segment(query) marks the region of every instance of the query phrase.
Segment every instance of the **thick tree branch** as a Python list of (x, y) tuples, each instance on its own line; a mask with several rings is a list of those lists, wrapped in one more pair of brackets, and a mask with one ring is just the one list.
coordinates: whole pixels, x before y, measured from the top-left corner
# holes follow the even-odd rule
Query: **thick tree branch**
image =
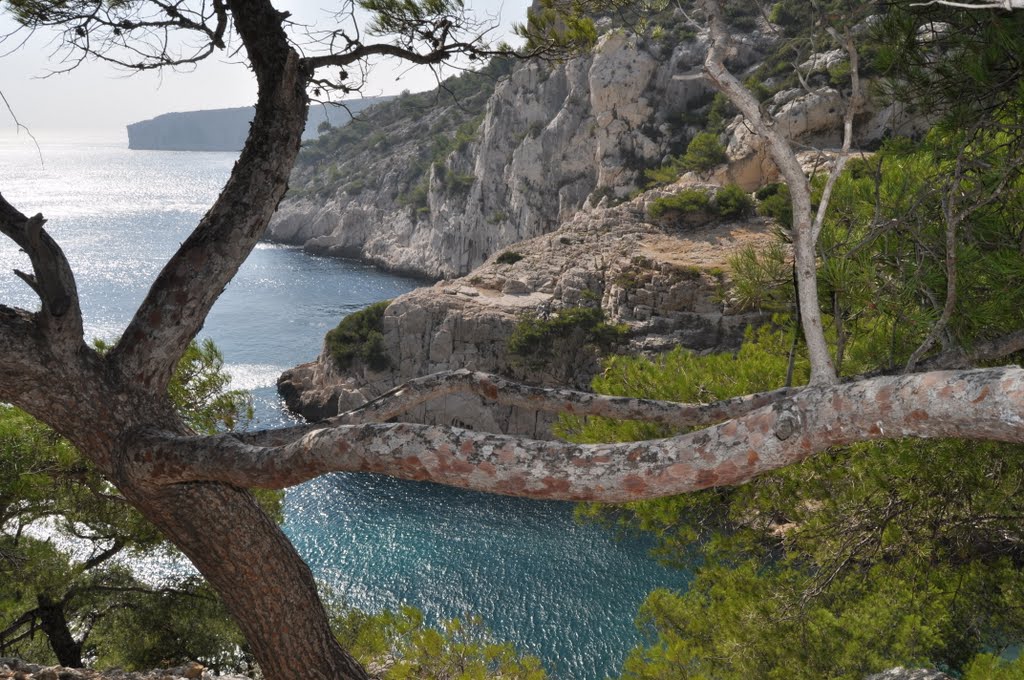
[[(461, 394), (473, 394), (496, 404), (552, 413), (563, 413), (583, 417), (597, 416), (621, 420), (640, 420), (679, 429), (706, 426), (741, 416), (800, 393), (804, 388), (785, 387), (770, 391), (735, 397), (705, 404), (695, 404), (598, 394), (565, 389), (545, 388), (527, 385), (497, 375), (464, 369), (436, 373), (408, 381), (357, 408), (318, 422), (277, 429), (232, 433), (234, 438), (245, 445), (267, 447), (284, 446), (325, 427), (388, 422), (418, 406), (443, 397)], [(956, 348), (934, 356), (919, 364), (920, 371), (966, 369), (1001, 360), (1024, 349), (1024, 329), (975, 345), (969, 352)], [(880, 371), (844, 378), (844, 384), (871, 378), (912, 372), (903, 370), (898, 372)]]
[(704, 76), (738, 108), (755, 131), (767, 144), (773, 159), (789, 188), (793, 209), (792, 237), (801, 321), (811, 367), (810, 385), (835, 384), (838, 379), (824, 334), (818, 300), (814, 224), (812, 218), (811, 190), (809, 182), (798, 161), (789, 142), (776, 126), (773, 117), (724, 65), (729, 53), (729, 35), (718, 0), (706, 0), (703, 4), (708, 17), (710, 44), (704, 65)]
[(305, 123), (308, 100), (305, 91), (308, 73), (302, 69), (298, 55), (291, 49), (282, 26), (283, 16), (265, 0), (228, 0), (237, 31), (242, 38), (260, 88), (255, 117), (244, 150), (220, 196), (182, 246), (163, 269), (110, 357), (127, 379), (140, 384), (153, 393), (163, 393), (179, 357), (201, 327), (211, 307), (264, 232), (278, 201), (283, 197)]
[(498, 404), (534, 410), (583, 416), (596, 416), (624, 420), (632, 419), (658, 423), (679, 429), (710, 424), (741, 415), (794, 394), (799, 390), (787, 388), (733, 398), (707, 404), (685, 404), (667, 401), (604, 395), (565, 389), (555, 389), (530, 386), (495, 375), (463, 369), (438, 373), (412, 380), (357, 408), (326, 421), (326, 425), (358, 424), (387, 421), (425, 402), (444, 396), (471, 393)]
[(0, 232), (12, 239), (28, 256), (33, 268), (33, 273), (16, 272), (37, 294), (41, 301), (41, 310), (38, 316), (40, 328), (57, 351), (65, 354), (75, 351), (83, 344), (83, 331), (81, 311), (74, 275), (62, 250), (43, 228), (45, 221), (40, 213), (29, 218), (13, 207), (0, 194)]
[(285, 488), (329, 472), (371, 472), (495, 493), (546, 499), (622, 502), (685, 493), (714, 486), (738, 484), (769, 471), (790, 465), (831, 447), (872, 440), (908, 437), (951, 437), (1024, 442), (1024, 369), (1008, 367), (960, 372), (940, 372), (871, 379), (843, 385), (807, 388), (793, 397), (710, 428), (662, 440), (616, 444), (584, 445), (540, 441), (441, 427), (405, 424), (376, 424), (319, 429), (288, 445), (271, 449), (247, 446), (230, 437), (182, 438), (151, 432), (139, 434), (147, 446), (130, 460), (130, 474), (153, 484), (216, 481), (247, 487)]
[(0, 401), (23, 405), (26, 398), (39, 397), (42, 389), (47, 383), (47, 369), (48, 359), (52, 360), (52, 356), (44, 350), (47, 340), (40, 330), (38, 315), (22, 310), (0, 305), (0, 379)]

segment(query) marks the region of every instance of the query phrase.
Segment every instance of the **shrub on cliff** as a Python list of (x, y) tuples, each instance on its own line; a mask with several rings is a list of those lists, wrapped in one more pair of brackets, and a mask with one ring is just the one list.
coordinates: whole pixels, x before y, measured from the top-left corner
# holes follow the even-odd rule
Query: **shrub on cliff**
[(380, 301), (343, 318), (336, 328), (327, 333), (326, 342), (328, 350), (340, 369), (349, 369), (357, 358), (361, 360), (374, 370), (384, 370), (392, 364), (386, 352), (382, 331), (382, 321), (384, 312), (391, 301)]
[(757, 211), (760, 215), (774, 219), (783, 227), (789, 229), (792, 225), (792, 209), (789, 191), (785, 184), (773, 183), (763, 187), (756, 192), (755, 196), (758, 201)]
[(683, 155), (671, 157), (660, 167), (646, 169), (644, 173), (648, 188), (674, 183), (684, 172), (705, 172), (727, 161), (725, 149), (720, 142), (718, 134), (711, 132), (701, 132), (694, 136)]
[(712, 195), (711, 191), (705, 189), (693, 188), (684, 189), (672, 195), (656, 199), (649, 205), (648, 212), (653, 219), (670, 218), (718, 217), (725, 219), (739, 218), (750, 213), (753, 208), (753, 199), (737, 185), (730, 184), (721, 188)]
[(664, 217), (679, 216), (694, 213), (705, 213), (709, 211), (710, 205), (710, 192), (700, 189), (683, 189), (675, 194), (656, 199), (649, 206), (648, 213), (652, 218), (659, 219)]
[(702, 172), (709, 170), (720, 164), (724, 163), (728, 160), (724, 148), (719, 140), (718, 135), (710, 132), (703, 132), (694, 136), (688, 145), (686, 153), (681, 160), (680, 167), (685, 172), (689, 171)]
[(743, 217), (751, 212), (753, 208), (753, 201), (748, 193), (735, 184), (730, 184), (723, 187), (715, 194), (714, 211), (721, 217), (726, 219)]
[(507, 349), (514, 360), (533, 371), (547, 369), (560, 380), (570, 382), (596, 360), (597, 355), (611, 351), (615, 346), (624, 341), (628, 333), (628, 327), (623, 324), (610, 324), (605, 321), (604, 313), (600, 308), (586, 307), (567, 307), (547, 317), (540, 317), (533, 313), (524, 314), (508, 339)]

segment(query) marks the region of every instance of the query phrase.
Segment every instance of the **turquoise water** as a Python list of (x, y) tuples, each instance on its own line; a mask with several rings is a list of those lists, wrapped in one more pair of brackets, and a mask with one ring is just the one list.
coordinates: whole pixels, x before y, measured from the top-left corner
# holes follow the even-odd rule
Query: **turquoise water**
[[(424, 609), (430, 621), (478, 613), (495, 635), (541, 657), (554, 677), (587, 680), (616, 674), (628, 649), (639, 641), (632, 620), (647, 591), (657, 587), (684, 588), (685, 574), (660, 567), (646, 555), (646, 545), (636, 540), (618, 541), (606, 530), (574, 524), (571, 505), (498, 497), (368, 475), (332, 475), (297, 487), (286, 494), (285, 529), (316, 574), (349, 604), (371, 610), (409, 604)], [(78, 277), (88, 335), (116, 339), (161, 266), (212, 201), (235, 160), (234, 153), (130, 152), (121, 144), (44, 144), (42, 166), (33, 147), (0, 139), (0, 194), (25, 213), (42, 212), (50, 220), (48, 228), (67, 252)], [(254, 391), (259, 426), (277, 426), (294, 421), (283, 409), (273, 385), (281, 370), (316, 357), (324, 335), (341, 317), (370, 303), (402, 294), (422, 282), (383, 273), (358, 263), (310, 256), (293, 248), (261, 243), (214, 308), (201, 335), (213, 338), (221, 348), (236, 386)], [(0, 302), (36, 308), (32, 293), (10, 270), (26, 266), (23, 256), (7, 241), (0, 243)]]

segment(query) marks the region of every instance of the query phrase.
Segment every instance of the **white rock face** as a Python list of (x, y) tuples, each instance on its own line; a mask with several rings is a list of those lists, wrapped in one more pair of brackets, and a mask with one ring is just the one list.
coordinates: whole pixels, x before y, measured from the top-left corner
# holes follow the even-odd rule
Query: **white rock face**
[[(406, 126), (392, 127), (374, 148), (360, 156), (326, 159), (342, 168), (337, 182), (312, 195), (293, 192), (281, 205), (268, 230), (269, 239), (302, 245), (311, 251), (367, 260), (389, 269), (442, 279), (466, 274), (507, 245), (553, 231), (583, 208), (599, 205), (604, 198), (625, 199), (643, 183), (643, 168), (656, 167), (670, 154), (680, 154), (696, 130), (683, 123), (687, 112), (708, 104), (712, 93), (703, 79), (675, 77), (699, 72), (706, 52), (706, 37), (701, 35), (670, 47), (643, 41), (621, 30), (606, 32), (591, 54), (555, 66), (534, 62), (521, 64), (496, 83), (473, 141), (439, 159), (429, 154), (436, 135), (451, 135), (452, 102), (416, 113)], [(845, 95), (829, 85), (826, 71), (846, 59), (841, 49), (814, 55), (804, 64), (813, 91), (794, 89), (780, 92), (766, 104), (788, 136), (806, 146), (828, 149), (840, 146)], [(725, 134), (730, 164), (715, 179), (734, 182), (749, 190), (777, 178), (777, 172), (761, 142), (739, 118)], [(872, 146), (888, 134), (914, 134), (924, 129), (925, 122), (894, 105), (878, 111), (867, 104), (857, 118), (855, 147)], [(738, 73), (760, 60), (777, 36), (761, 30), (738, 37), (734, 68)], [(419, 204), (410, 205), (409, 169), (431, 163)], [(298, 168), (292, 182), (300, 187), (313, 169)]]
[[(671, 76), (699, 68), (705, 49), (698, 39), (670, 50), (639, 43), (636, 37), (622, 31), (611, 31), (602, 38), (592, 54), (554, 66), (538, 63), (523, 64), (498, 83), (489, 101), (475, 142), (449, 156), (430, 171), (427, 209), (412, 209), (394, 197), (409, 189), (398, 184), (398, 176), (417, 158), (404, 139), (381, 154), (386, 162), (368, 158), (366, 165), (375, 167), (377, 180), (356, 196), (339, 189), (324, 198), (290, 197), (283, 202), (267, 233), (271, 240), (300, 244), (317, 252), (362, 258), (392, 269), (439, 278), (463, 275), (509, 244), (552, 231), (590, 201), (596, 205), (602, 196), (625, 197), (637, 188), (644, 167), (657, 166), (668, 153), (680, 153), (691, 132), (682, 123), (684, 112), (706, 102), (710, 91), (702, 81), (677, 81)], [(446, 176), (472, 176), (472, 184), (460, 193), (446, 188)]]
[[(767, 109), (774, 115), (778, 127), (790, 140), (799, 140), (801, 146), (820, 149), (827, 154), (842, 147), (843, 122), (850, 92), (843, 93), (832, 87), (823, 85), (812, 90), (793, 89), (780, 91), (768, 103)], [(722, 168), (715, 178), (722, 182), (731, 181), (748, 190), (753, 190), (767, 183), (779, 181), (779, 173), (770, 157), (765, 142), (738, 116), (726, 129), (728, 168)], [(893, 135), (912, 136), (923, 134), (930, 125), (930, 119), (921, 113), (911, 115), (899, 103), (877, 108), (870, 100), (864, 99), (855, 119), (852, 146), (853, 150), (875, 148), (885, 138)], [(811, 61), (826, 63), (837, 58), (833, 52), (813, 56)]]

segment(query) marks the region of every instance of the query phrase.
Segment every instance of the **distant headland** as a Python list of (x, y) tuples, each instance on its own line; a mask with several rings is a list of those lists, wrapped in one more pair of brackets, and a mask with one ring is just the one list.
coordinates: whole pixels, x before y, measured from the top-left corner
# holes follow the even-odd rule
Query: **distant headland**
[[(243, 107), (170, 113), (127, 125), (129, 148), (135, 150), (222, 151), (238, 151), (242, 149), (254, 114), (254, 107)], [(310, 109), (303, 139), (311, 139), (318, 136), (318, 131), (325, 122), (334, 127), (344, 125), (356, 113), (391, 97), (371, 97), (347, 101), (344, 106), (326, 106), (314, 105)]]

